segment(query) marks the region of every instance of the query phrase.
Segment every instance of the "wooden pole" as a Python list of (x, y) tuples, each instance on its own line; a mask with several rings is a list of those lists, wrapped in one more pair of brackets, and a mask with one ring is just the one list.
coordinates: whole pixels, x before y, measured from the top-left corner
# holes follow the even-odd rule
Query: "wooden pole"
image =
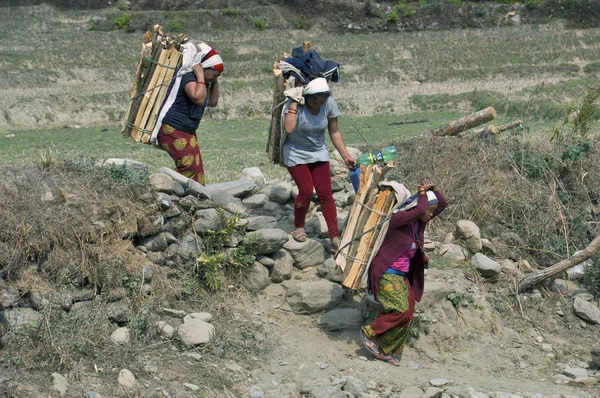
[(550, 267), (530, 273), (519, 282), (519, 291), (522, 291), (548, 278), (572, 267), (593, 257), (600, 247), (600, 234), (584, 249), (576, 254), (566, 259), (561, 261)]
[(475, 113), (449, 123), (445, 125), (430, 131), (430, 134), (437, 136), (448, 136), (446, 135), (454, 136), (473, 127), (486, 123), (494, 119), (497, 115), (495, 110), (493, 107), (489, 107)]
[[(483, 134), (498, 134), (501, 132), (515, 128), (521, 125), (523, 121), (519, 120), (515, 120), (515, 121), (502, 125), (496, 126), (490, 125), (484, 128), (474, 130), (473, 129), (472, 134), (476, 135), (479, 134), (485, 135)], [(489, 130), (487, 129), (493, 126), (493, 130)]]
[(275, 81), (275, 88), (273, 98), (273, 108), (271, 118), (271, 122), (269, 130), (269, 134), (266, 151), (267, 151), (269, 159), (276, 164), (283, 164), (283, 160), (281, 156), (281, 135), (285, 134), (281, 128), (281, 112), (283, 105), (277, 106), (285, 100), (284, 91), (285, 85), (282, 71), (275, 64), (273, 70)]
[(377, 232), (376, 225), (388, 214), (383, 212), (390, 196), (393, 195), (392, 190), (389, 188), (382, 191), (380, 191), (373, 205), (373, 211), (370, 212), (368, 219), (364, 227), (364, 231), (368, 231), (361, 237), (356, 255), (356, 262), (344, 280), (342, 284), (347, 287), (352, 288), (357, 288), (368, 261), (373, 242)]
[[(141, 83), (141, 78), (148, 66), (146, 59), (152, 52), (152, 44), (150, 41), (143, 44), (140, 54), (140, 62), (139, 62), (130, 92), (130, 100), (128, 109), (123, 121), (121, 129), (121, 134), (125, 137), (130, 137), (132, 129), (130, 125), (132, 123), (136, 115), (132, 112), (135, 107), (136, 96)], [(147, 32), (148, 36), (149, 32)]]

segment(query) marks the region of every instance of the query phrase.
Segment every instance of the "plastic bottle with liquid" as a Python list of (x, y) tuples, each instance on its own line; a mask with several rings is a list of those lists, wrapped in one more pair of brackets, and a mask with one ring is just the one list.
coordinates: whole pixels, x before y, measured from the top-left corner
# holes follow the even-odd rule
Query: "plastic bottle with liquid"
[(382, 149), (360, 155), (357, 160), (357, 165), (363, 164), (368, 165), (378, 162), (386, 163), (393, 160), (397, 158), (397, 154), (395, 146), (389, 146)]

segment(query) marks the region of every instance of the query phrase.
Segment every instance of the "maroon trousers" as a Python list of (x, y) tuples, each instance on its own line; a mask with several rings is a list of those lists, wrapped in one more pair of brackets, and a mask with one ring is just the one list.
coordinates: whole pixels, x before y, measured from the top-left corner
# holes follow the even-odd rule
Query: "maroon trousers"
[(195, 133), (189, 133), (175, 129), (175, 128), (164, 123), (158, 133), (158, 141), (161, 147), (170, 154), (176, 165), (176, 171), (184, 176), (194, 180), (205, 186), (205, 177), (202, 158)]
[(299, 193), (295, 200), (294, 207), (294, 222), (295, 228), (304, 228), (306, 215), (308, 211), (314, 188), (320, 201), (322, 212), (326, 222), (330, 240), (339, 236), (339, 232), (337, 220), (337, 211), (334, 199), (332, 194), (330, 168), (329, 162), (315, 162), (317, 163), (304, 164), (288, 167), (289, 172), (299, 189)]

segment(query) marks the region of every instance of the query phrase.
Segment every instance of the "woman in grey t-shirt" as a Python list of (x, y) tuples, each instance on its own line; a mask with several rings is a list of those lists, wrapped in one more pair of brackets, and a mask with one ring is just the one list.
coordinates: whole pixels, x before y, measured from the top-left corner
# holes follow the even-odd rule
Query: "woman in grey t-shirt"
[(330, 95), (329, 87), (325, 78), (315, 78), (302, 90), (302, 97), (294, 99), (289, 99), (284, 109), (283, 129), (287, 134), (286, 140), (283, 146), (283, 155), (284, 163), (299, 189), (299, 194), (295, 200), (294, 213), (295, 230), (291, 233), (294, 239), (301, 242), (306, 241), (307, 237), (304, 229), (306, 216), (314, 188), (320, 201), (322, 212), (327, 224), (329, 236), (334, 251), (339, 248), (339, 231), (337, 223), (337, 212), (332, 193), (329, 157), (325, 139), (325, 129), (327, 128), (331, 141), (342, 157), (347, 166), (351, 169), (356, 163), (355, 159), (348, 153), (338, 126), (339, 109), (335, 101)]

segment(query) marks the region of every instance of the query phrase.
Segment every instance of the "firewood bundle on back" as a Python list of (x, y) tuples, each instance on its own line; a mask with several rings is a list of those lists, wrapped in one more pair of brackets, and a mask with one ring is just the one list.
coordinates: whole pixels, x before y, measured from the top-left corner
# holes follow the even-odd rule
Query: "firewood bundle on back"
[[(275, 86), (273, 100), (273, 108), (271, 114), (271, 122), (269, 130), (269, 134), (266, 151), (270, 160), (274, 163), (279, 165), (283, 165), (283, 161), (282, 148), (286, 138), (282, 128), (282, 113), (285, 100), (284, 91), (289, 88), (297, 87), (300, 83), (293, 77), (285, 79), (283, 75), (283, 71), (278, 67), (278, 62), (276, 62), (273, 69), (273, 73), (275, 80)], [(307, 41), (302, 44), (304, 54), (313, 48), (311, 43)], [(283, 58), (289, 57), (285, 52)]]
[(380, 188), (379, 183), (390, 168), (389, 166), (376, 164), (366, 167), (361, 164), (360, 184), (355, 201), (352, 207), (341, 239), (340, 250), (336, 257), (336, 264), (344, 271), (342, 285), (352, 289), (357, 289), (361, 287), (361, 281), (370, 259), (377, 241), (384, 238), (380, 234), (380, 222), (386, 218), (396, 203), (396, 197), (391, 187)]
[(131, 98), (128, 110), (122, 125), (121, 134), (126, 137), (130, 137), (137, 142), (149, 143), (161, 107), (166, 97), (168, 89), (177, 68), (181, 64), (182, 56), (179, 46), (189, 40), (183, 34), (173, 37), (163, 34), (161, 25), (154, 25), (154, 33), (146, 32), (139, 63), (130, 93)]

